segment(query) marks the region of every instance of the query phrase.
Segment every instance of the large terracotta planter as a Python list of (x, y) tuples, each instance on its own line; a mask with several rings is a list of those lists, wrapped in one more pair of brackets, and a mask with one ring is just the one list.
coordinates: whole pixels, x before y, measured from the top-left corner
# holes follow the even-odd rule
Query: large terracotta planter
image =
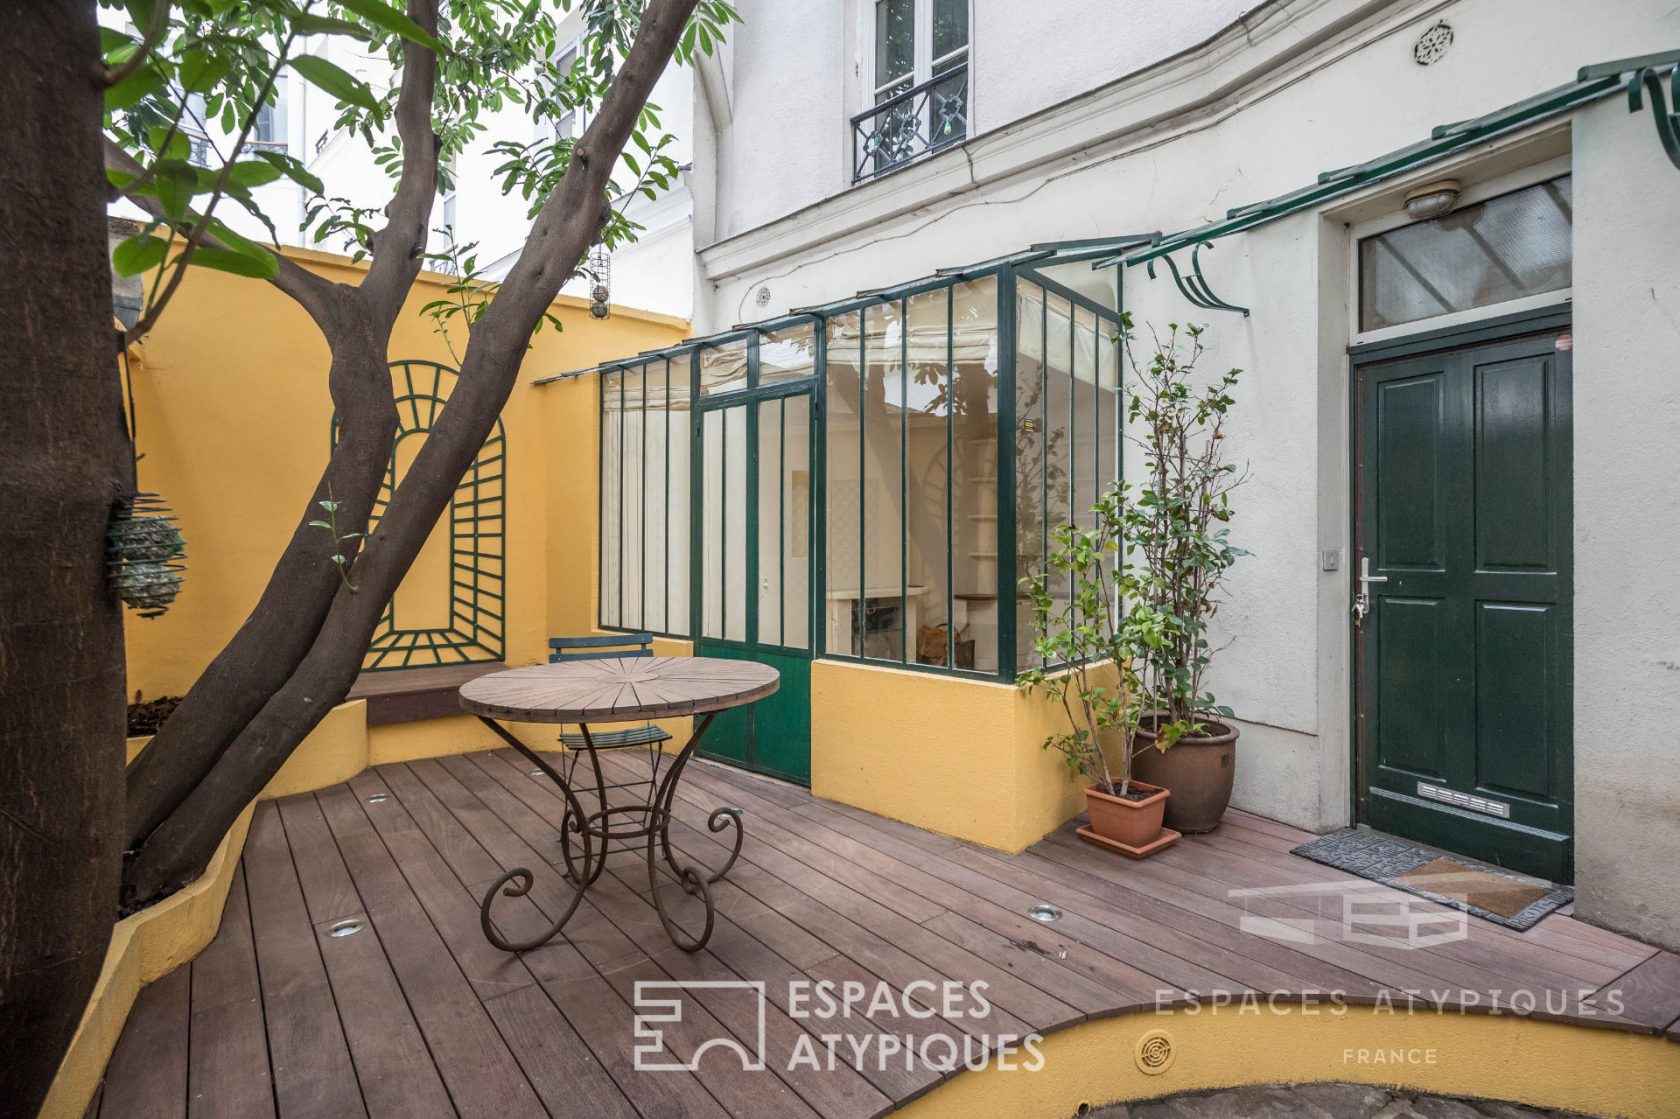
[(1150, 794), (1137, 800), (1108, 794), (1094, 786), (1085, 790), (1091, 822), (1090, 827), (1098, 836), (1129, 848), (1142, 849), (1161, 837), (1163, 812), (1169, 798), (1167, 790), (1133, 779), (1130, 784), (1132, 790)]
[(1150, 783), (1167, 788), (1172, 794), (1164, 809), (1165, 826), (1186, 834), (1203, 834), (1216, 829), (1228, 807), (1232, 795), (1235, 767), (1235, 747), (1239, 734), (1236, 728), (1213, 719), (1201, 719), (1209, 734), (1183, 737), (1164, 753), (1154, 747), (1155, 735), (1148, 717), (1135, 735), (1134, 748), (1139, 750), (1133, 763), (1135, 773)]

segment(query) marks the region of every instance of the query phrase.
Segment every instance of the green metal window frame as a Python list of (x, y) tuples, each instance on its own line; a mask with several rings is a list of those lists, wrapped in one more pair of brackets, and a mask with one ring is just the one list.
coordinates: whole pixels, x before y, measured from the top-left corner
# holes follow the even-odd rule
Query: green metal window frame
[[(1095, 316), (1100, 339), (1104, 325), (1118, 332), (1123, 291), (1121, 269), (1115, 268), (1116, 307), (1108, 307), (1038, 272), (1038, 268), (1083, 260), (1103, 268), (1119, 250), (1147, 244), (1153, 234), (1036, 245), (1023, 251), (819, 306), (798, 308), (779, 318), (741, 326), (563, 376), (600, 374), (604, 456), (606, 405), (615, 374), (665, 359), (675, 377), (685, 368), (689, 377), (690, 441), (689, 623), (686, 635), (699, 639), (704, 630), (705, 588), (702, 433), (705, 412), (746, 405), (748, 495), (757, 495), (758, 403), (809, 394), (811, 403), (809, 525), (812, 562), (808, 633), (811, 658), (878, 665), (988, 681), (1013, 681), (1017, 671), (1017, 636), (1016, 600), (1016, 518), (1015, 467), (1017, 341), (1015, 325), (1018, 277)], [(860, 379), (867, 376), (864, 316), (868, 308), (895, 303), (906, 324), (910, 299), (927, 292), (945, 291), (947, 378), (954, 367), (955, 296), (958, 285), (988, 278), (996, 278), (996, 378), (998, 667), (994, 672), (955, 667), (955, 642), (948, 642), (946, 664), (928, 665), (911, 659), (906, 626), (897, 660), (828, 651), (826, 596), (828, 581), (828, 323), (844, 315), (859, 314), (858, 355)], [(813, 334), (814, 370), (810, 377), (761, 385), (759, 347), (765, 336), (809, 323)], [(743, 388), (701, 396), (700, 376), (702, 351), (745, 342), (748, 379)], [(954, 417), (946, 406), (946, 619), (954, 613), (953, 543), (956, 488), (950, 475)], [(901, 619), (907, 582), (906, 501), (907, 407), (900, 400), (900, 567), (899, 578)], [(1112, 424), (1114, 478), (1101, 478), (1102, 451), (1098, 450), (1097, 486), (1123, 477), (1124, 391), (1117, 391)], [(871, 527), (863, 523), (864, 472), (859, 464), (859, 583)], [(759, 636), (751, 609), (745, 643), (707, 636), (709, 643), (755, 645)], [(602, 470), (602, 570), (606, 571), (606, 472)], [(757, 548), (746, 558), (749, 595), (758, 585)], [(899, 369), (907, 369), (908, 328), (900, 330)], [(603, 610), (598, 618), (602, 629), (622, 629)], [(1098, 420), (1098, 439), (1108, 439), (1110, 420)], [(860, 416), (859, 452), (864, 453), (865, 437)], [(901, 376), (901, 394), (908, 396), (908, 375)], [(1121, 381), (1122, 365), (1115, 355), (1116, 382)], [(1070, 396), (1070, 423), (1078, 400)]]
[[(363, 662), (364, 672), (501, 661), (505, 654), (505, 624), (507, 443), (500, 418), (451, 497), (449, 515), (449, 625), (441, 627), (407, 627), (400, 625), (395, 595), (387, 605)], [(434, 362), (419, 360), (391, 361), (398, 427), (384, 479), (369, 519), (369, 534), (374, 531), (397, 489), (397, 449), (405, 438), (428, 434), (447, 400), (459, 371)], [(339, 423), (336, 411), (332, 420), (332, 443), (336, 448)]]

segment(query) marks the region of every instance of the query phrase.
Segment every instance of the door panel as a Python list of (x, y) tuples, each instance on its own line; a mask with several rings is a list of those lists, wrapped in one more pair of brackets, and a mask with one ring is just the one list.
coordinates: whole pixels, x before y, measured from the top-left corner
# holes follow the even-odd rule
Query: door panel
[(1563, 882), (1572, 874), (1569, 353), (1549, 334), (1357, 367), (1357, 556), (1370, 560), (1370, 609), (1358, 631), (1357, 685), (1362, 816), (1375, 827)]
[(700, 443), (696, 509), (703, 526), (704, 550), (699, 575), (697, 655), (754, 661), (775, 668), (780, 675), (779, 691), (752, 706), (719, 713), (703, 742), (702, 755), (802, 783), (810, 782), (809, 634), (810, 596), (810, 396), (781, 384), (765, 394), (752, 387), (702, 404), (697, 430)]
[(1442, 658), (1445, 605), (1437, 600), (1385, 597), (1378, 605), (1380, 661), (1387, 669), (1377, 678), (1378, 694), (1374, 698), (1381, 715), (1375, 762), (1381, 772), (1393, 771), (1395, 781), (1408, 774), (1438, 780), (1445, 779), (1448, 751), (1439, 697), (1448, 683)]

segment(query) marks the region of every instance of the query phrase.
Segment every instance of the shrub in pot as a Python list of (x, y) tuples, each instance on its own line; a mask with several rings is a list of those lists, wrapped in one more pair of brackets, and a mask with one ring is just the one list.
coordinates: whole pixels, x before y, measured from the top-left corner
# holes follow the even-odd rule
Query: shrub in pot
[(1122, 545), (1129, 559), (1119, 591), (1128, 620), (1121, 629), (1141, 636), (1131, 651), (1138, 717), (1133, 731), (1139, 777), (1173, 791), (1165, 815), (1166, 826), (1190, 834), (1214, 830), (1228, 807), (1234, 781), (1237, 728), (1220, 720), (1232, 714), (1203, 685), (1212, 652), (1207, 641), (1208, 622), (1217, 612), (1221, 579), (1243, 552), (1229, 542), (1230, 494), (1246, 477), (1224, 457), (1225, 424), (1240, 371), (1234, 368), (1205, 384), (1196, 375), (1196, 364), (1205, 352), (1202, 326), (1173, 326), (1165, 339), (1153, 335), (1153, 353), (1139, 362), (1128, 320), (1120, 338), (1137, 379), (1128, 389), (1128, 441), (1139, 448), (1137, 480), (1120, 509)]
[(1092, 783), (1085, 789), (1092, 832), (1136, 858), (1164, 846), (1163, 813), (1169, 798), (1166, 790), (1133, 778), (1132, 761), (1145, 746), (1136, 738), (1139, 710), (1125, 701), (1138, 685), (1131, 651), (1147, 638), (1133, 627), (1156, 625), (1149, 617), (1130, 618), (1116, 610), (1116, 586), (1126, 578), (1124, 553), (1119, 536), (1126, 491), (1115, 486), (1093, 507), (1094, 527), (1063, 525), (1055, 530), (1045, 568), (1022, 581), (1033, 608), (1035, 633), (1034, 650), (1042, 667), (1030, 667), (1018, 674), (1017, 685), (1025, 691), (1046, 694), (1061, 705), (1069, 728), (1049, 735), (1041, 745), (1062, 754), (1067, 765)]

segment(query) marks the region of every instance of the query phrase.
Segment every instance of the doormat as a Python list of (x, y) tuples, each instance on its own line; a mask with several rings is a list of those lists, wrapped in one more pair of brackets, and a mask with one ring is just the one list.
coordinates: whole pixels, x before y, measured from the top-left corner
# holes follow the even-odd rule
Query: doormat
[(1293, 849), (1293, 854), (1423, 897), (1518, 931), (1525, 931), (1545, 916), (1572, 901), (1574, 890), (1419, 844), (1359, 827), (1321, 836)]

